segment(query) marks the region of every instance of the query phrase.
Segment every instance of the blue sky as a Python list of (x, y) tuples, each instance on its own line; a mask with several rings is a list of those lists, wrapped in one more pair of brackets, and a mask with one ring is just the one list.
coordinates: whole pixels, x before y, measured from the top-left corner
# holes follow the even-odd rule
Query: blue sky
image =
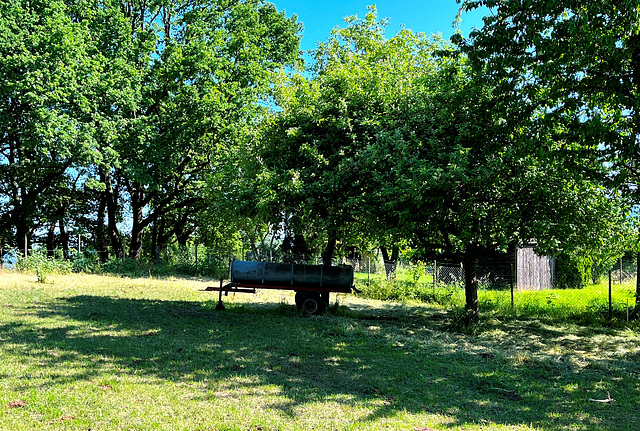
[[(319, 41), (326, 40), (330, 33), (331, 29), (339, 25), (344, 26), (343, 18), (352, 15), (364, 16), (367, 12), (366, 6), (376, 4), (379, 18), (389, 18), (389, 24), (387, 32), (389, 36), (394, 34), (403, 26), (415, 32), (423, 32), (429, 34), (442, 34), (447, 40), (454, 31), (452, 26), (460, 6), (455, 0), (380, 0), (376, 2), (372, 0), (328, 0), (324, 1), (302, 0), (271, 0), (276, 6), (278, 10), (285, 10), (287, 16), (298, 15), (298, 19), (304, 24), (304, 31), (301, 46), (303, 50), (313, 49)], [(482, 21), (483, 11), (473, 11), (462, 16), (461, 30), (466, 36), (473, 27), (482, 27)]]

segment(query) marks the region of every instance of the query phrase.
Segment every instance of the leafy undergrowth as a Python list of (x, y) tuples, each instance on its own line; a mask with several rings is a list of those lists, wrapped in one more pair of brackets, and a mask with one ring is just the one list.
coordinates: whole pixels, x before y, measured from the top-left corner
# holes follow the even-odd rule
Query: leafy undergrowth
[(0, 430), (62, 429), (133, 430), (161, 429), (208, 430), (559, 430), (636, 430), (639, 418), (640, 337), (634, 329), (586, 326), (538, 319), (503, 318), (489, 312), (475, 331), (456, 330), (454, 310), (443, 306), (384, 302), (340, 294), (326, 316), (304, 318), (297, 315), (291, 292), (277, 291), (225, 297), (226, 311), (216, 312), (217, 294), (199, 291), (212, 283), (196, 279), (135, 279), (89, 275), (52, 275), (47, 283), (36, 283), (33, 277), (6, 271), (0, 274)]

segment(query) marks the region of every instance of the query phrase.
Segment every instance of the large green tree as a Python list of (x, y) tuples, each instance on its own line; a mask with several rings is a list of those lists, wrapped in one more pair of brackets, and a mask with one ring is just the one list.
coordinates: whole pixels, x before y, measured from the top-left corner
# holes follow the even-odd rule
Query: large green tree
[(505, 95), (505, 105), (510, 119), (537, 111), (543, 113), (545, 129), (562, 129), (564, 135), (593, 154), (599, 154), (602, 162), (607, 164), (612, 182), (610, 186), (623, 191), (636, 205), (639, 201), (638, 188), (640, 173), (638, 169), (640, 120), (640, 8), (637, 1), (595, 1), (573, 0), (559, 2), (509, 0), (505, 1), (482, 0), (463, 2), (462, 9), (468, 10), (481, 6), (489, 8), (492, 12), (484, 19), (485, 25), (472, 33), (468, 39), (458, 38), (457, 42), (469, 57), (474, 67), (490, 85), (500, 88)]
[(196, 214), (205, 208), (206, 180), (217, 165), (225, 165), (221, 154), (227, 154), (250, 133), (269, 96), (272, 72), (298, 60), (299, 28), (295, 18), (288, 18), (271, 4), (260, 0), (219, 0), (185, 1), (67, 0), (48, 2), (11, 0), (0, 3), (1, 60), (0, 108), (0, 167), (2, 174), (0, 181), (0, 227), (12, 228), (18, 240), (41, 226), (50, 227), (59, 220), (60, 234), (70, 217), (68, 204), (84, 187), (97, 205), (93, 213), (81, 215), (95, 219), (94, 239), (104, 258), (108, 243), (118, 256), (123, 247), (119, 223), (130, 219), (130, 257), (141, 258), (143, 233), (151, 227), (159, 246), (176, 237), (182, 241), (194, 231)]
[(507, 116), (502, 93), (488, 85), (468, 68), (464, 57), (458, 56), (457, 61), (445, 62), (432, 79), (416, 85), (404, 102), (405, 117), (394, 133), (395, 139), (379, 140), (370, 159), (377, 161), (370, 169), (379, 184), (393, 184), (383, 188), (377, 205), (372, 206), (371, 212), (378, 208), (399, 218), (395, 225), (387, 225), (389, 229), (397, 229), (420, 250), (430, 255), (443, 253), (464, 263), (466, 300), (469, 323), (477, 320), (478, 306), (476, 265), (480, 258), (494, 252), (505, 252), (511, 248), (535, 240), (539, 252), (555, 253), (579, 247), (595, 246), (614, 220), (621, 220), (614, 200), (600, 184), (604, 170), (593, 149), (566, 136), (561, 125), (552, 131), (543, 126), (547, 120), (544, 113), (536, 111), (516, 119)]
[[(513, 115), (520, 100), (504, 95), (502, 87), (485, 79), (485, 69), (472, 69), (465, 55), (444, 44), (404, 30), (389, 40), (384, 37), (384, 24), (378, 21), (373, 11), (365, 19), (350, 19), (346, 28), (335, 30), (333, 37), (316, 51), (317, 71), (310, 79), (296, 77), (282, 88), (281, 112), (275, 114), (265, 134), (260, 185), (265, 185), (262, 202), (282, 208), (326, 233), (326, 256), (330, 254), (336, 238), (348, 238), (353, 232), (406, 240), (425, 254), (444, 254), (465, 263), (466, 306), (470, 323), (478, 319), (476, 263), (485, 253), (505, 250), (536, 239), (539, 252), (557, 252), (587, 245), (598, 238), (618, 215), (613, 200), (600, 184), (606, 171), (594, 150), (598, 144), (577, 139), (568, 123), (558, 123), (543, 107), (524, 104), (518, 115)], [(578, 114), (568, 120), (580, 121)]]
[(350, 245), (367, 242), (393, 246), (395, 237), (382, 229), (377, 221), (369, 217), (365, 209), (370, 205), (371, 179), (368, 170), (372, 161), (367, 159), (369, 149), (382, 136), (392, 136), (386, 131), (394, 129), (400, 115), (398, 107), (409, 86), (436, 66), (432, 57), (437, 44), (425, 36), (403, 30), (388, 40), (385, 35), (386, 22), (378, 20), (374, 7), (363, 19), (347, 18), (345, 27), (335, 29), (329, 39), (314, 52), (314, 64), (311, 75), (302, 74), (286, 77), (279, 84), (278, 105), (281, 111), (276, 112), (266, 121), (258, 156), (259, 182), (254, 196), (259, 198), (255, 208), (283, 217), (294, 233), (307, 233), (323, 243), (323, 262), (329, 266), (339, 242)]
[(71, 197), (78, 171), (101, 157), (94, 139), (94, 124), (85, 120), (91, 113), (91, 102), (100, 78), (100, 59), (92, 57), (94, 52), (89, 29), (85, 23), (79, 22), (70, 14), (64, 1), (32, 1), (8, 0), (0, 2), (0, 230), (5, 235), (9, 232), (13, 245), (21, 247), (34, 230), (64, 217), (65, 204)]
[(152, 225), (159, 240), (164, 241), (170, 232), (190, 232), (196, 214), (204, 209), (205, 180), (213, 165), (220, 162), (221, 149), (235, 144), (242, 140), (263, 108), (259, 102), (267, 97), (272, 72), (298, 59), (299, 27), (294, 18), (287, 18), (271, 4), (258, 0), (245, 1), (206, 1), (192, 2), (178, 1), (144, 4), (125, 2), (123, 12), (131, 27), (131, 38), (148, 49), (130, 60), (139, 79), (133, 103), (126, 107), (124, 118), (127, 128), (112, 144), (119, 156), (112, 172), (128, 192), (132, 214), (130, 256), (139, 259), (142, 252), (142, 236), (145, 229)]

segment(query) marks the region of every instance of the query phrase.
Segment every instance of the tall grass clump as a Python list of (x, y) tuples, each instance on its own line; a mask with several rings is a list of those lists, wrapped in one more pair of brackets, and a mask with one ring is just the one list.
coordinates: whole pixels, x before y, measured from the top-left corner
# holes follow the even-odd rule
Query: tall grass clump
[[(615, 286), (613, 291), (611, 309), (609, 307), (608, 286), (604, 284), (593, 285), (576, 289), (548, 289), (535, 291), (517, 290), (513, 291), (513, 303), (510, 289), (484, 284), (479, 286), (478, 297), (481, 315), (488, 315), (503, 319), (541, 319), (557, 322), (573, 322), (577, 324), (607, 326), (627, 323), (627, 312), (632, 319), (635, 302), (635, 291), (632, 284)], [(378, 278), (370, 280), (358, 280), (357, 286), (363, 298), (387, 301), (410, 302), (418, 302), (459, 309), (464, 308), (465, 300), (464, 286), (460, 283), (439, 284), (415, 282), (409, 279), (387, 279)]]

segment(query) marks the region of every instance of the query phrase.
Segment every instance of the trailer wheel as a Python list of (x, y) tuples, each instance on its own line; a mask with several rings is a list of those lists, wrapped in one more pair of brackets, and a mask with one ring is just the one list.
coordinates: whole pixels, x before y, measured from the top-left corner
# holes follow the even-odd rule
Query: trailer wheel
[(295, 299), (298, 311), (302, 315), (320, 315), (324, 313), (326, 306), (325, 302), (321, 296), (321, 294), (316, 292), (296, 292)]

